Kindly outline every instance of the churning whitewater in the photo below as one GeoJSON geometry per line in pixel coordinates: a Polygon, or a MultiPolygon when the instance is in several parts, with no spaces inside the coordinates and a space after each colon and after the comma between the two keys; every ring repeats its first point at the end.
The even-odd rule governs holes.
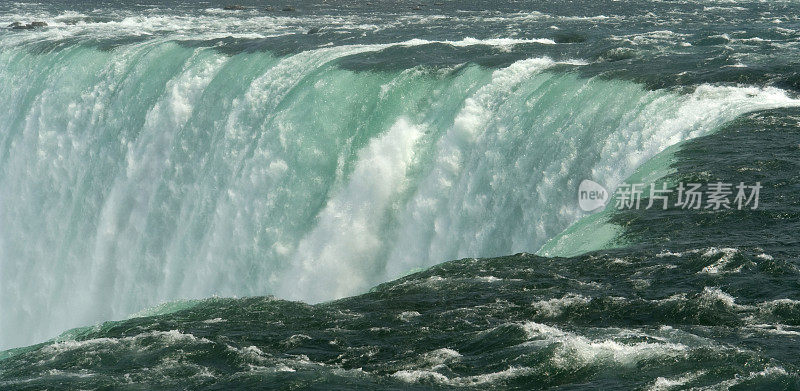
{"type": "Polygon", "coordinates": [[[790,2],[625,1],[469,1],[408,4],[398,0],[297,2],[289,6],[245,0],[242,7],[172,0],[110,5],[91,0],[55,0],[46,3],[0,2],[0,322],[0,389],[252,389],[256,388],[397,389],[737,389],[800,390],[800,277],[800,196],[796,191],[800,178],[800,71],[800,7],[790,2]],[[616,209],[613,204],[593,215],[581,210],[575,192],[587,178],[612,191],[623,183],[759,183],[762,192],[758,209],[616,209]]]}
{"type": "Polygon", "coordinates": [[[0,36],[0,149],[0,306],[0,346],[8,348],[42,341],[72,327],[121,318],[164,301],[193,298],[266,295],[317,302],[360,293],[377,284],[450,259],[495,256],[535,250],[582,217],[571,191],[586,177],[615,188],[639,166],[669,146],[707,133],[747,112],[799,104],[776,87],[698,85],[691,91],[651,90],[636,82],[580,75],[586,60],[530,56],[494,70],[469,63],[435,68],[419,65],[405,69],[367,70],[339,66],[340,60],[399,48],[506,47],[517,44],[552,45],[552,40],[474,39],[442,42],[414,39],[394,43],[334,45],[280,56],[263,50],[231,53],[169,37],[106,46],[48,37],[23,41],[14,34],[0,36]]]}
{"type": "MultiPolygon", "coordinates": [[[[537,248],[581,217],[571,191],[582,177],[595,178],[613,188],[645,161],[669,146],[706,133],[746,112],[798,104],[777,88],[699,86],[690,94],[648,90],[632,82],[580,77],[563,69],[582,66],[580,61],[557,62],[545,57],[521,60],[495,71],[472,65],[432,71],[419,67],[393,72],[353,72],[336,67],[335,60],[396,45],[355,45],[311,50],[281,58],[263,52],[225,56],[210,48],[188,48],[174,42],[150,41],[104,50],[79,44],[35,54],[25,45],[0,52],[2,114],[0,192],[2,283],[2,342],[7,347],[43,340],[71,327],[122,317],[160,302],[186,298],[275,294],[279,297],[317,302],[359,293],[376,284],[446,260],[474,256],[498,256],[537,248]]],[[[493,42],[469,41],[474,45],[489,45],[493,42]]]]}
{"type": "Polygon", "coordinates": [[[800,194],[800,98],[800,6],[791,2],[623,1],[447,1],[428,4],[388,0],[358,2],[297,0],[290,6],[243,0],[243,7],[171,0],[110,4],[89,0],[56,0],[45,3],[1,2],[0,7],[0,383],[2,389],[250,389],[254,388],[417,389],[800,389],[800,283],[800,194]],[[581,210],[575,193],[583,180],[593,180],[612,193],[622,183],[757,183],[763,187],[758,209],[618,210],[612,204],[594,215],[581,210]]]}

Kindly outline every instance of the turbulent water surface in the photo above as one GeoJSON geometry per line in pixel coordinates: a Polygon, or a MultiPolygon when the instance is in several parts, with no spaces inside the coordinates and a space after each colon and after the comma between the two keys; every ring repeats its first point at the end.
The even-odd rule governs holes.
{"type": "Polygon", "coordinates": [[[41,3],[0,2],[0,26],[44,20],[49,26],[26,30],[0,28],[0,323],[0,361],[0,389],[17,389],[350,388],[683,389],[800,389],[800,197],[800,37],[799,4],[780,1],[536,1],[350,2],[298,2],[288,11],[279,3],[249,2],[244,10],[226,11],[223,3],[173,1],[117,3],[84,0],[41,3]],[[763,183],[757,210],[607,210],[590,216],[579,208],[575,194],[585,178],[613,189],[625,181],[763,183]]]}

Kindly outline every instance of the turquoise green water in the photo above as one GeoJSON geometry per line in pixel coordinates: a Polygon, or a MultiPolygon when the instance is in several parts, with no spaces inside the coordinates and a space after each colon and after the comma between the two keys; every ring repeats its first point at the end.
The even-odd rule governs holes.
{"type": "Polygon", "coordinates": [[[795,5],[787,2],[726,4],[629,2],[567,3],[444,2],[419,8],[386,0],[368,4],[298,2],[295,11],[266,10],[261,3],[242,11],[223,11],[218,4],[171,2],[108,5],[82,0],[76,3],[0,3],[0,26],[45,19],[49,26],[30,30],[0,28],[0,324],[0,349],[0,370],[0,388],[244,389],[251,388],[511,388],[616,389],[727,388],[796,389],[797,282],[797,105],[796,45],[800,37],[795,5]],[[581,211],[576,198],[578,185],[589,178],[612,190],[624,182],[763,182],[762,209],[755,211],[617,211],[611,206],[594,215],[581,211]]]}
{"type": "Polygon", "coordinates": [[[359,45],[317,49],[278,59],[267,53],[223,55],[211,48],[187,48],[172,42],[145,42],[105,51],[79,45],[44,54],[18,49],[2,52],[5,110],[2,161],[5,278],[3,299],[9,314],[0,323],[7,338],[30,332],[29,343],[68,327],[121,317],[169,299],[270,294],[313,302],[348,296],[417,268],[464,256],[493,256],[538,248],[582,216],[570,194],[581,178],[592,177],[612,187],[655,154],[677,141],[707,133],[743,112],[796,103],[778,89],[703,86],[691,94],[647,90],[632,82],[580,77],[575,68],[544,57],[520,61],[494,71],[473,65],[433,70],[417,67],[402,71],[355,72],[335,66],[338,58],[386,49],[387,45],[359,45]],[[54,322],[38,322],[45,315],[54,322]]]}

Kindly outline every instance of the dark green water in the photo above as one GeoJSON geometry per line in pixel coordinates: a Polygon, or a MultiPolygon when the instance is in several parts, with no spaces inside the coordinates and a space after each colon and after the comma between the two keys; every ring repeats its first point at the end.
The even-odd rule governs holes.
{"type": "Polygon", "coordinates": [[[333,389],[800,390],[800,110],[798,106],[799,6],[790,2],[449,2],[424,4],[377,0],[367,3],[297,2],[295,11],[280,11],[285,4],[245,3],[245,11],[222,11],[223,4],[167,2],[122,5],[98,2],[0,3],[0,27],[16,21],[46,20],[50,26],[33,30],[0,30],[0,271],[0,349],[0,389],[333,389]],[[575,196],[583,179],[592,179],[612,190],[622,183],[762,183],[756,210],[616,210],[613,203],[595,215],[581,211],[575,196]]]}

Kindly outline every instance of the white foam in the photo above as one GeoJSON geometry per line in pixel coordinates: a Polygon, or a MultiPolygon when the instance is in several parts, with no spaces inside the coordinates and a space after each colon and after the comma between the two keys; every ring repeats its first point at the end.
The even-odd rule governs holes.
{"type": "Polygon", "coordinates": [[[199,338],[191,334],[181,332],[178,330],[171,330],[169,331],[153,331],[127,337],[117,338],[99,338],[77,341],[72,340],[55,342],[44,346],[40,350],[41,353],[49,356],[48,360],[54,360],[62,353],[89,348],[96,352],[109,349],[115,346],[122,345],[129,349],[138,350],[147,349],[152,343],[152,339],[158,339],[161,346],[169,346],[180,343],[183,344],[189,343],[194,344],[208,344],[212,342],[205,338],[199,338]]]}
{"type": "Polygon", "coordinates": [[[734,386],[741,384],[747,381],[762,378],[775,378],[790,375],[783,367],[777,366],[768,366],[762,370],[751,372],[746,375],[738,375],[733,379],[726,380],[710,386],[697,388],[700,390],[727,390],[734,386]]]}
{"type": "Polygon", "coordinates": [[[735,303],[735,297],[723,291],[719,288],[715,287],[705,287],[702,293],[700,296],[700,300],[711,305],[718,303],[722,304],[726,307],[733,309],[745,309],[746,307],[739,305],[735,303]]]}
{"type": "Polygon", "coordinates": [[[533,302],[531,306],[537,310],[537,315],[547,317],[557,317],[562,315],[564,310],[570,307],[577,305],[588,304],[590,299],[581,295],[571,293],[561,298],[556,298],[533,302]]]}
{"type": "Polygon", "coordinates": [[[704,371],[699,371],[695,372],[692,372],[676,378],[670,378],[658,377],[652,385],[648,387],[647,391],[666,391],[678,388],[678,387],[683,386],[692,381],[702,376],[707,372],[704,371]]]}
{"type": "Polygon", "coordinates": [[[404,311],[398,315],[398,318],[403,321],[407,322],[412,319],[421,316],[420,312],[414,311],[404,311]]]}
{"type": "MultiPolygon", "coordinates": [[[[589,367],[599,366],[606,369],[616,367],[632,367],[645,360],[683,357],[687,352],[688,348],[682,344],[665,342],[648,342],[626,343],[614,341],[612,336],[602,337],[595,339],[563,331],[555,327],[533,322],[519,324],[511,324],[524,330],[531,341],[519,346],[537,349],[552,346],[554,350],[549,360],[549,364],[568,370],[580,370],[589,367]]],[[[408,383],[430,382],[453,386],[475,386],[492,384],[501,380],[514,378],[540,372],[541,368],[518,366],[512,366],[500,371],[464,377],[448,377],[436,371],[437,367],[426,369],[420,368],[397,371],[392,376],[408,383]]],[[[622,338],[647,335],[631,330],[618,330],[617,336],[622,338]]],[[[451,352],[447,355],[448,359],[461,357],[451,352]]],[[[446,362],[437,362],[440,366],[446,362]]]]}
{"type": "Polygon", "coordinates": [[[762,253],[755,256],[759,259],[769,261],[774,260],[774,259],[771,255],[764,253],[762,253]]]}
{"type": "Polygon", "coordinates": [[[424,370],[403,370],[395,372],[392,376],[400,380],[410,383],[415,383],[423,381],[432,381],[445,384],[449,383],[450,379],[443,375],[432,371],[424,370]]]}
{"type": "Polygon", "coordinates": [[[413,163],[415,146],[424,131],[421,127],[401,118],[383,135],[373,140],[359,155],[358,162],[345,187],[330,198],[323,211],[319,214],[316,226],[299,244],[292,271],[286,274],[285,283],[278,290],[284,297],[301,298],[309,300],[318,300],[342,297],[367,288],[373,282],[366,278],[367,272],[377,266],[375,256],[381,247],[380,228],[383,222],[385,212],[392,201],[392,197],[404,190],[406,172],[413,163]]]}
{"type": "MultiPolygon", "coordinates": [[[[387,278],[397,276],[414,267],[420,265],[420,261],[427,262],[435,260],[455,258],[452,253],[453,240],[460,242],[458,229],[451,226],[454,211],[448,211],[448,196],[459,197],[452,192],[458,192],[456,184],[470,152],[481,132],[485,131],[487,123],[493,120],[493,114],[502,104],[515,87],[532,75],[555,65],[554,61],[548,58],[536,58],[516,62],[507,68],[493,72],[491,81],[466,100],[461,110],[448,131],[437,143],[436,161],[432,170],[422,183],[400,218],[401,230],[390,256],[387,266],[387,278]],[[429,243],[428,248],[419,246],[429,243]]],[[[459,254],[480,253],[467,242],[464,248],[460,249],[459,254]]],[[[481,239],[472,237],[472,245],[480,245],[481,239]]]]}
{"type": "Polygon", "coordinates": [[[717,274],[727,272],[739,272],[740,268],[732,270],[726,270],[726,267],[732,259],[734,255],[738,253],[738,250],[733,248],[718,248],[712,247],[707,250],[701,257],[708,258],[723,254],[720,258],[716,260],[713,264],[705,266],[699,273],[712,274],[717,274]]]}
{"type": "Polygon", "coordinates": [[[450,41],[446,40],[442,41],[431,40],[415,39],[405,42],[404,44],[413,46],[437,43],[447,44],[456,47],[481,46],[498,46],[502,47],[534,43],[549,45],[554,45],[557,43],[550,39],[538,38],[526,39],[504,38],[478,39],[468,37],[458,41],[450,41]]]}
{"type": "MultiPolygon", "coordinates": [[[[611,366],[632,366],[641,361],[662,357],[673,357],[682,356],[687,351],[687,347],[679,343],[651,342],[621,343],[609,338],[591,339],[587,337],[563,331],[557,328],[533,322],[527,322],[523,326],[531,340],[540,340],[546,343],[556,343],[557,347],[551,359],[553,364],[564,368],[577,368],[594,365],[611,366]]],[[[622,330],[621,335],[625,336],[629,331],[622,330]]]]}
{"type": "MultiPolygon", "coordinates": [[[[86,290],[97,297],[113,298],[130,296],[132,292],[136,292],[140,282],[132,279],[118,279],[113,285],[109,284],[105,270],[118,269],[118,273],[136,275],[128,268],[138,268],[141,260],[128,258],[140,244],[141,232],[145,232],[151,212],[151,208],[160,190],[158,178],[170,164],[170,158],[174,139],[190,119],[197,101],[215,76],[227,61],[226,57],[198,49],[186,63],[180,74],[166,85],[166,91],[161,100],[147,112],[144,125],[135,141],[126,144],[125,173],[116,179],[104,200],[95,235],[92,264],[88,270],[91,280],[86,290]],[[117,254],[128,254],[125,258],[117,254]],[[127,221],[122,227],[120,221],[127,221]]],[[[169,279],[173,271],[168,261],[161,268],[169,279]]],[[[114,313],[112,317],[123,317],[126,313],[114,313]]]]}
{"type": "Polygon", "coordinates": [[[500,380],[514,378],[535,372],[535,369],[526,367],[514,366],[505,370],[491,373],[462,377],[449,378],[446,376],[431,370],[403,370],[395,372],[392,376],[398,379],[409,383],[430,382],[453,386],[470,387],[491,384],[500,380]]]}

